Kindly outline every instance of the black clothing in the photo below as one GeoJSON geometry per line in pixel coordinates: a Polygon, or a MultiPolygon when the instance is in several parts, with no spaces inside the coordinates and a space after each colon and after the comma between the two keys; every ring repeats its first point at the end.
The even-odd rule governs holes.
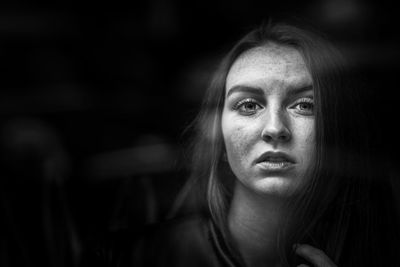
{"type": "Polygon", "coordinates": [[[200,217],[191,217],[193,218],[177,219],[149,227],[141,238],[132,237],[132,234],[126,231],[115,234],[110,238],[99,248],[95,250],[95,258],[89,261],[88,265],[92,266],[123,267],[132,266],[143,267],[165,267],[170,266],[179,267],[183,266],[202,267],[236,267],[240,266],[238,257],[234,256],[227,247],[221,234],[213,223],[211,219],[200,217]]]}

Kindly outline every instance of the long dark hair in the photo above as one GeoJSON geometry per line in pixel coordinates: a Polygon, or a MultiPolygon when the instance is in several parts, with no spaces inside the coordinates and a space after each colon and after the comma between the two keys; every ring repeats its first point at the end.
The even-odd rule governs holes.
{"type": "Polygon", "coordinates": [[[384,218],[378,214],[383,214],[379,208],[381,201],[380,197],[386,190],[386,176],[381,173],[377,175],[374,171],[370,157],[368,135],[365,125],[366,120],[360,106],[360,97],[354,84],[349,82],[351,78],[341,55],[335,47],[320,34],[305,28],[286,24],[267,23],[260,26],[243,37],[231,50],[222,61],[214,76],[206,93],[201,110],[193,125],[196,135],[193,142],[193,150],[191,184],[195,191],[199,192],[202,198],[207,200],[207,209],[215,223],[223,233],[227,233],[226,226],[226,219],[232,192],[233,177],[224,158],[224,145],[221,128],[221,117],[224,104],[226,78],[232,64],[244,51],[271,43],[292,47],[300,52],[313,79],[315,106],[316,151],[315,167],[311,170],[309,183],[295,196],[289,199],[287,204],[293,212],[281,229],[278,240],[282,262],[289,266],[295,264],[295,258],[291,246],[296,243],[307,243],[323,250],[338,266],[376,266],[396,255],[396,248],[376,243],[385,240],[376,232],[382,230],[382,220],[391,219],[393,230],[397,225],[390,215],[384,218]],[[383,251],[383,247],[390,247],[391,251],[385,251],[385,255],[380,255],[378,251],[383,251]]]}

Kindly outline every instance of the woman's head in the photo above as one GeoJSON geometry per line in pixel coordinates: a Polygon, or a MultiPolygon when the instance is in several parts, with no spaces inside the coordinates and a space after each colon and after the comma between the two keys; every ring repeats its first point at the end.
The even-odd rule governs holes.
{"type": "MultiPolygon", "coordinates": [[[[301,105],[313,106],[312,116],[295,116],[298,112],[292,112],[292,118],[296,118],[295,122],[302,121],[298,125],[305,128],[295,131],[296,137],[304,151],[298,150],[298,159],[291,159],[297,161],[311,160],[311,156],[315,154],[314,167],[318,168],[320,156],[324,148],[328,149],[329,143],[337,148],[335,140],[325,140],[327,131],[331,132],[338,122],[330,119],[328,114],[332,114],[341,94],[337,92],[342,89],[340,85],[340,63],[340,56],[327,41],[310,32],[296,27],[283,24],[269,25],[261,26],[248,34],[236,44],[224,59],[216,72],[205,97],[201,112],[197,119],[198,135],[195,141],[195,147],[193,163],[193,171],[203,182],[207,180],[207,197],[212,215],[222,217],[223,210],[227,208],[232,182],[228,177],[230,169],[226,167],[226,155],[232,166],[238,154],[234,151],[234,145],[238,144],[237,140],[228,138],[229,127],[235,120],[229,117],[228,98],[235,95],[228,92],[237,85],[245,85],[240,79],[245,77],[238,72],[248,70],[254,74],[250,67],[270,68],[269,64],[275,64],[272,60],[284,61],[280,67],[291,66],[288,70],[292,72],[281,75],[292,75],[290,82],[292,89],[307,89],[302,91],[298,98],[285,99],[287,110],[294,111],[296,101],[302,99],[301,105]],[[245,63],[245,68],[239,65],[245,63]],[[258,63],[266,65],[261,67],[258,63]],[[306,148],[300,143],[304,142],[306,148]]],[[[279,150],[279,148],[271,146],[267,149],[266,146],[255,152],[254,157],[258,157],[266,150],[279,150]]],[[[233,173],[238,174],[240,165],[234,164],[233,173]]],[[[267,77],[268,73],[267,68],[262,76],[267,77]]],[[[264,139],[269,138],[265,128],[264,139]]],[[[290,153],[287,147],[285,153],[290,153]]],[[[295,134],[289,130],[290,135],[295,134]]],[[[306,163],[307,167],[312,163],[306,163]]],[[[255,79],[259,78],[249,75],[255,79]]]]}

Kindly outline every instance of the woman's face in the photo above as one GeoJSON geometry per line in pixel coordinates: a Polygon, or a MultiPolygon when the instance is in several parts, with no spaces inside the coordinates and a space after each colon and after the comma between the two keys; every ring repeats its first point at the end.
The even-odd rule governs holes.
{"type": "Polygon", "coordinates": [[[228,159],[231,169],[241,184],[257,193],[287,196],[293,194],[300,185],[304,184],[307,169],[312,166],[315,150],[315,124],[314,120],[312,79],[301,55],[296,49],[274,44],[269,44],[262,47],[254,48],[243,53],[234,63],[230,69],[226,80],[225,103],[222,115],[222,130],[228,159]]]}

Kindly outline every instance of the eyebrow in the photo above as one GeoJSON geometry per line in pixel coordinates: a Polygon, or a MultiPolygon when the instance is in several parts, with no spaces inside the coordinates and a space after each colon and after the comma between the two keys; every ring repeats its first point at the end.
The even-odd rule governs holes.
{"type": "Polygon", "coordinates": [[[252,87],[248,86],[237,85],[229,89],[229,90],[226,97],[228,97],[234,93],[244,92],[245,93],[249,93],[257,95],[264,95],[264,91],[260,88],[256,87],[252,87]]]}
{"type": "Polygon", "coordinates": [[[296,95],[300,95],[298,94],[304,93],[309,91],[313,91],[313,86],[311,85],[307,86],[297,88],[291,89],[290,89],[287,94],[291,96],[296,95]]]}
{"type": "MultiPolygon", "coordinates": [[[[246,86],[240,85],[236,85],[238,86],[235,86],[230,89],[229,90],[226,97],[228,97],[234,93],[238,93],[240,92],[245,93],[249,93],[262,96],[263,94],[264,96],[264,92],[261,88],[257,87],[246,86]]],[[[308,91],[312,91],[313,90],[313,86],[311,85],[307,86],[297,88],[289,89],[287,93],[290,96],[297,95],[308,91]]]]}

